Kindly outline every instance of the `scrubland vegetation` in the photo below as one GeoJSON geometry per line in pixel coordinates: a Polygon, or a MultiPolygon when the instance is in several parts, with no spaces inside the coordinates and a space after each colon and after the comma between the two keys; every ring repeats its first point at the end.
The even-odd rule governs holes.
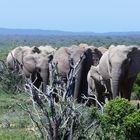
{"type": "Polygon", "coordinates": [[[0,36],[0,48],[2,47],[6,48],[7,47],[13,48],[21,45],[24,46],[40,46],[51,45],[54,47],[70,46],[74,44],[74,45],[78,45],[81,43],[85,43],[89,45],[93,45],[98,47],[99,46],[103,46],[108,47],[112,44],[116,45],[118,44],[131,45],[135,45],[133,44],[140,46],[140,37],[139,35],[131,36],[125,36],[127,35],[121,36],[117,35],[111,36],[103,36],[105,35],[99,36],[83,36],[85,35],[77,36],[34,36],[16,35],[12,36],[4,35],[5,36],[0,36]]]}
{"type": "MultiPolygon", "coordinates": [[[[25,91],[22,85],[19,75],[6,69],[5,65],[3,63],[10,49],[20,45],[22,46],[26,45],[30,46],[51,45],[57,47],[64,46],[77,45],[81,43],[87,43],[88,45],[103,46],[107,47],[112,44],[124,44],[129,45],[131,44],[140,45],[140,36],[80,36],[54,36],[50,37],[40,36],[0,36],[0,60],[2,60],[0,64],[0,116],[0,139],[5,140],[25,140],[46,139],[46,133],[53,130],[49,130],[45,123],[41,125],[41,121],[44,120],[44,122],[49,120],[45,120],[46,114],[40,110],[39,106],[37,105],[33,108],[30,94],[25,93],[25,91]],[[26,109],[32,110],[32,116],[37,117],[35,109],[37,109],[41,118],[40,120],[37,118],[38,124],[43,129],[39,131],[39,127],[34,124],[29,113],[26,109]],[[22,105],[23,109],[20,105],[22,105]]],[[[48,102],[43,101],[43,105],[44,104],[49,115],[47,116],[51,119],[59,121],[61,120],[61,124],[57,127],[59,131],[57,133],[57,139],[62,139],[62,140],[67,138],[76,140],[80,139],[91,140],[101,140],[99,139],[108,140],[138,140],[140,135],[140,110],[138,109],[136,104],[133,104],[125,99],[117,98],[111,101],[102,108],[92,107],[94,106],[89,107],[84,104],[77,104],[72,100],[62,100],[58,105],[54,105],[55,111],[50,110],[48,102]]],[[[138,99],[140,98],[140,94],[139,81],[140,77],[138,74],[134,87],[133,98],[138,99]]],[[[54,124],[51,124],[51,126],[54,131],[54,124]]],[[[60,89],[60,92],[65,91],[65,89],[60,89]]]]}

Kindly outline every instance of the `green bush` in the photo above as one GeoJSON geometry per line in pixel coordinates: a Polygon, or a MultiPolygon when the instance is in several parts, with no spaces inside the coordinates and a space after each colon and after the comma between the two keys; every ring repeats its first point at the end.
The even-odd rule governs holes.
{"type": "Polygon", "coordinates": [[[129,140],[133,140],[131,139],[136,140],[138,140],[140,136],[140,110],[137,110],[137,111],[131,114],[130,114],[127,116],[126,117],[124,120],[123,125],[124,129],[123,127],[126,136],[129,140]]]}
{"type": "Polygon", "coordinates": [[[135,137],[135,139],[139,138],[140,134],[139,130],[140,128],[140,111],[136,109],[137,108],[128,101],[128,100],[121,98],[117,98],[113,100],[112,100],[105,106],[103,114],[101,117],[101,122],[102,134],[105,140],[106,139],[115,139],[113,140],[119,139],[123,140],[128,140],[135,137]]]}
{"type": "Polygon", "coordinates": [[[9,70],[4,61],[0,60],[0,90],[2,90],[7,93],[12,94],[14,94],[18,92],[23,90],[23,79],[21,74],[16,70],[13,71],[9,70]]]}

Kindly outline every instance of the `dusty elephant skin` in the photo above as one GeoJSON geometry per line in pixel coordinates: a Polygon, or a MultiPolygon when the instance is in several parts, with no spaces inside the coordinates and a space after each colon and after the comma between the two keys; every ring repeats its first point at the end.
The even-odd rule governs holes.
{"type": "Polygon", "coordinates": [[[111,46],[108,51],[105,52],[101,58],[99,64],[99,71],[104,80],[110,80],[112,94],[113,98],[120,96],[130,100],[133,84],[137,74],[140,70],[140,49],[136,46],[129,46],[119,45],[117,46],[111,46]]]}
{"type": "Polygon", "coordinates": [[[8,54],[7,59],[7,63],[10,69],[14,69],[15,67],[15,63],[16,61],[24,76],[25,75],[28,79],[31,76],[32,81],[38,89],[43,81],[43,87],[42,91],[46,91],[46,85],[48,84],[49,74],[49,66],[48,61],[49,61],[46,55],[40,54],[36,52],[35,51],[33,48],[27,47],[17,47],[8,54]]]}

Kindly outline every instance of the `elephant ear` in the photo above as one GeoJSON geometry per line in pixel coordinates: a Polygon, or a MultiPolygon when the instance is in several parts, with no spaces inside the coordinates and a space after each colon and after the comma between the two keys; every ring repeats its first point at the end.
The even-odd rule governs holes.
{"type": "Polygon", "coordinates": [[[130,53],[129,57],[130,65],[128,73],[128,78],[135,76],[136,76],[137,73],[140,72],[140,49],[139,49],[135,47],[132,52],[133,53],[130,53]]]}
{"type": "Polygon", "coordinates": [[[12,52],[14,57],[18,62],[18,63],[22,64],[23,62],[23,55],[22,48],[20,47],[15,48],[12,52]]]}

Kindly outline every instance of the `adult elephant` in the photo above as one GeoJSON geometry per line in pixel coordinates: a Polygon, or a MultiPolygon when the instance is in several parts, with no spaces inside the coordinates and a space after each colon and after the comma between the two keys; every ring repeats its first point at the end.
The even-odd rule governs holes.
{"type": "Polygon", "coordinates": [[[73,95],[74,93],[74,98],[77,99],[78,102],[80,102],[82,98],[81,97],[82,94],[87,95],[88,89],[87,76],[88,72],[90,69],[91,65],[97,65],[101,56],[101,54],[98,50],[97,48],[93,47],[88,47],[84,48],[80,48],[73,52],[70,57],[71,57],[71,61],[73,66],[77,65],[78,60],[79,61],[79,65],[75,68],[76,77],[75,78],[74,91],[73,95]]]}
{"type": "Polygon", "coordinates": [[[48,84],[49,74],[49,69],[48,58],[44,55],[39,53],[37,48],[23,47],[17,47],[8,54],[7,59],[7,63],[9,68],[13,70],[14,68],[15,70],[15,66],[18,65],[18,69],[22,71],[21,72],[28,78],[32,78],[31,79],[34,85],[38,88],[40,87],[41,83],[43,83],[42,91],[46,91],[46,85],[48,84]]]}
{"type": "MultiPolygon", "coordinates": [[[[89,71],[87,76],[88,86],[88,96],[90,97],[94,97],[96,96],[98,101],[102,104],[106,103],[105,102],[105,99],[106,97],[110,99],[111,95],[110,80],[107,80],[103,79],[103,78],[100,73],[99,70],[99,65],[95,66],[91,66],[90,70],[89,71]]],[[[91,103],[96,105],[96,102],[92,100],[91,99],[91,103]]]]}
{"type": "Polygon", "coordinates": [[[133,84],[137,74],[140,70],[140,49],[136,46],[127,46],[123,45],[113,46],[109,47],[109,50],[104,53],[100,60],[99,65],[99,71],[104,80],[110,80],[112,94],[113,98],[117,97],[117,96],[121,95],[121,97],[125,98],[129,100],[130,100],[133,84]]]}

